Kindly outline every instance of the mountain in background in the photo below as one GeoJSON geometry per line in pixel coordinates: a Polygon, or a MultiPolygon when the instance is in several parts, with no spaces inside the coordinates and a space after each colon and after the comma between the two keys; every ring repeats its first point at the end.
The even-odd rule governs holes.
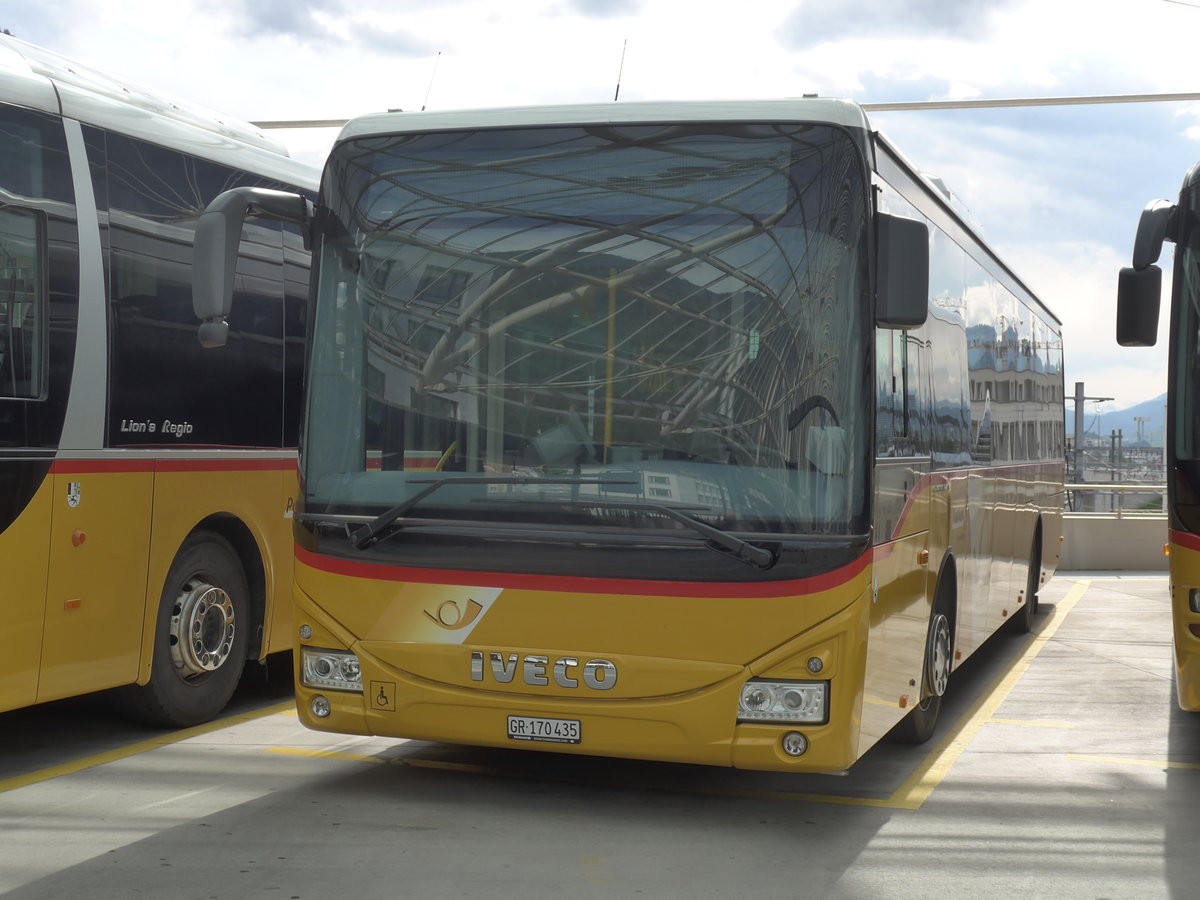
{"type": "MultiPolygon", "coordinates": [[[[1129,408],[1113,412],[1097,413],[1092,402],[1086,405],[1084,421],[1085,439],[1109,439],[1113,432],[1120,430],[1122,434],[1122,445],[1126,447],[1138,446],[1139,424],[1141,428],[1141,445],[1162,447],[1164,439],[1165,405],[1166,393],[1129,408]],[[1139,423],[1138,418],[1146,420],[1139,423]]],[[[1074,403],[1067,403],[1066,430],[1068,436],[1074,436],[1074,403]]]]}

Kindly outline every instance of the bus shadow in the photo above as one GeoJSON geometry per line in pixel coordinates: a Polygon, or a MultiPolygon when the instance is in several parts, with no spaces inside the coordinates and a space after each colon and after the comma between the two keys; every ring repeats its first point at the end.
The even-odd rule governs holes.
{"type": "MultiPolygon", "coordinates": [[[[0,781],[117,750],[139,742],[171,733],[174,729],[150,726],[130,720],[114,710],[107,692],[99,692],[0,713],[0,781]]],[[[248,714],[292,699],[294,695],[291,655],[289,651],[269,656],[264,663],[252,662],[247,664],[239,685],[225,710],[214,721],[218,723],[236,716],[248,714]]]]}
{"type": "Polygon", "coordinates": [[[1200,858],[1196,853],[1196,825],[1200,804],[1200,713],[1182,711],[1174,701],[1175,689],[1172,683],[1167,749],[1168,761],[1166,770],[1163,818],[1164,826],[1164,873],[1170,896],[1174,898],[1194,898],[1200,881],[1200,858]]]}
{"type": "MultiPolygon", "coordinates": [[[[205,896],[475,896],[674,897],[797,896],[797,872],[803,872],[803,896],[833,897],[837,883],[892,815],[891,810],[802,803],[772,803],[748,791],[715,791],[704,767],[449,747],[412,743],[369,761],[324,760],[314,774],[312,759],[271,758],[271,784],[290,784],[237,805],[169,825],[164,830],[31,881],[4,896],[14,899],[73,895],[84,885],[91,900],[133,896],[183,897],[182,885],[162,891],[171,871],[192,871],[212,860],[223,860],[206,875],[205,896]]],[[[206,748],[176,747],[177,763],[192,772],[212,763],[206,748]]],[[[265,776],[231,767],[221,774],[226,785],[265,776]]],[[[67,832],[98,826],[76,818],[61,824],[67,832]]],[[[253,768],[265,766],[261,756],[248,761],[253,768]]]]}

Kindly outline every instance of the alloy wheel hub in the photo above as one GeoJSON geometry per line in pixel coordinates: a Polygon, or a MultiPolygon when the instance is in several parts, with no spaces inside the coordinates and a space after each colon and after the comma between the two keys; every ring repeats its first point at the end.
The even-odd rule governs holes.
{"type": "Polygon", "coordinates": [[[235,612],[231,598],[222,588],[205,583],[189,582],[179,596],[172,611],[170,630],[170,647],[174,665],[183,677],[206,674],[219,669],[230,656],[237,627],[235,612]]]}

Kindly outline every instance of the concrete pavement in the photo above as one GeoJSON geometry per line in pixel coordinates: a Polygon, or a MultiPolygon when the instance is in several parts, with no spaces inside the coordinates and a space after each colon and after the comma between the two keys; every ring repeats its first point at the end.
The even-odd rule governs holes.
{"type": "Polygon", "coordinates": [[[0,892],[7,898],[107,898],[528,897],[762,897],[913,898],[960,894],[982,897],[1125,898],[1194,897],[1200,889],[1200,861],[1195,851],[1200,805],[1200,719],[1173,706],[1167,578],[1162,573],[1060,573],[1045,590],[1038,634],[998,636],[954,676],[937,736],[923,747],[880,744],[844,776],[793,776],[330,736],[299,727],[278,676],[216,726],[163,736],[115,724],[83,701],[0,716],[0,892]]]}

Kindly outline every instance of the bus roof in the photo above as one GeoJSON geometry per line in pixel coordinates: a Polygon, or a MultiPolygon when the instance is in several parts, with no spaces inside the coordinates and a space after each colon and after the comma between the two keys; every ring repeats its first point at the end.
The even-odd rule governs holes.
{"type": "Polygon", "coordinates": [[[244,169],[261,172],[304,187],[315,187],[318,176],[316,170],[291,159],[285,146],[248,123],[222,116],[214,111],[125,82],[14,37],[0,34],[0,101],[61,116],[244,169]]]}
{"type": "Polygon", "coordinates": [[[704,122],[709,121],[825,122],[851,128],[869,129],[866,114],[859,105],[850,101],[821,98],[797,98],[770,100],[753,100],[622,102],[569,105],[491,108],[411,113],[400,112],[364,115],[351,120],[343,127],[338,140],[389,134],[479,128],[534,127],[556,125],[627,125],[674,121],[704,122]]]}

